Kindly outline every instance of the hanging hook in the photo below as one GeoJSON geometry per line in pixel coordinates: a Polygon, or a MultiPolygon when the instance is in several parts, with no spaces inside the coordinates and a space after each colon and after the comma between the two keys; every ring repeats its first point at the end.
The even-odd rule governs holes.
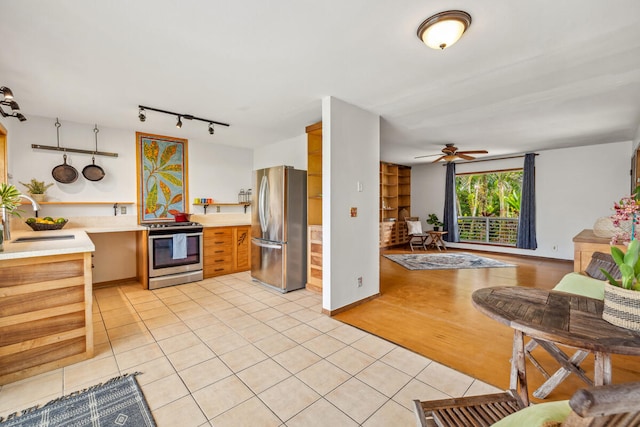
{"type": "Polygon", "coordinates": [[[95,149],[94,154],[97,153],[98,149],[97,151],[98,138],[97,138],[99,130],[97,127],[97,125],[96,123],[94,128],[95,138],[95,149]]]}
{"type": "Polygon", "coordinates": [[[61,126],[60,122],[59,121],[57,117],[56,120],[55,125],[57,129],[56,128],[57,136],[57,146],[59,149],[59,130],[61,126]]]}

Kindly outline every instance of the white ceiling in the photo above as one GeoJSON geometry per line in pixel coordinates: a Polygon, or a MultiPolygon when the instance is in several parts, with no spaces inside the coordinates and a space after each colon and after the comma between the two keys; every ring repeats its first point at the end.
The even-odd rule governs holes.
{"type": "Polygon", "coordinates": [[[215,136],[208,135],[206,122],[188,122],[177,131],[174,117],[148,111],[147,120],[158,133],[244,147],[256,147],[301,135],[305,126],[321,119],[321,97],[333,96],[382,116],[382,160],[415,165],[414,156],[435,154],[449,141],[463,150],[487,149],[491,156],[562,147],[634,140],[640,121],[640,0],[543,0],[529,1],[495,0],[420,1],[360,0],[140,0],[118,1],[82,0],[0,0],[2,23],[0,27],[0,85],[11,87],[23,114],[128,129],[139,129],[138,104],[230,123],[230,128],[217,127],[215,136]],[[428,16],[447,9],[465,9],[473,18],[472,26],[457,44],[442,52],[427,48],[416,37],[417,26],[428,16]]]}

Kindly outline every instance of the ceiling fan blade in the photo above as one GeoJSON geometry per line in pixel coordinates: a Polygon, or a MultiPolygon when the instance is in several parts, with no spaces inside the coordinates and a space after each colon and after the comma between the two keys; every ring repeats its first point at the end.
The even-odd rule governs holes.
{"type": "Polygon", "coordinates": [[[472,160],[476,158],[472,156],[470,156],[461,152],[456,153],[457,156],[465,160],[472,160]]]}
{"type": "Polygon", "coordinates": [[[427,155],[417,156],[413,158],[415,159],[425,158],[428,157],[441,156],[441,154],[432,154],[431,155],[427,155]]]}
{"type": "Polygon", "coordinates": [[[439,161],[444,159],[447,157],[445,156],[440,156],[439,158],[433,161],[433,163],[439,162],[439,161]]]}
{"type": "Polygon", "coordinates": [[[488,154],[488,151],[484,150],[476,150],[468,151],[464,150],[466,151],[460,151],[456,153],[459,154],[488,154]]]}

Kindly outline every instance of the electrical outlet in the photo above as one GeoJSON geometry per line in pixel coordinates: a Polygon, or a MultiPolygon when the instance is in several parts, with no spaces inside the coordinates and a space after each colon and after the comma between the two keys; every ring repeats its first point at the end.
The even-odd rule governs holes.
{"type": "Polygon", "coordinates": [[[357,285],[358,287],[362,287],[363,283],[362,281],[362,277],[358,277],[357,280],[357,285]]]}
{"type": "Polygon", "coordinates": [[[124,215],[127,213],[127,208],[125,206],[121,206],[120,208],[120,212],[123,216],[124,215]]]}

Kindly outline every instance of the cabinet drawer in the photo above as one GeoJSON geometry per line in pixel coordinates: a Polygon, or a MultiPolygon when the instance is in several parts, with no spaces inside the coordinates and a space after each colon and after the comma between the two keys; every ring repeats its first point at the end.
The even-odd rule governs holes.
{"type": "Polygon", "coordinates": [[[232,273],[233,271],[232,265],[229,263],[218,265],[213,265],[209,266],[205,265],[203,269],[203,276],[206,278],[211,277],[228,274],[232,273]]]}
{"type": "Polygon", "coordinates": [[[232,238],[232,229],[225,227],[222,228],[205,229],[204,236],[204,245],[207,246],[225,244],[231,244],[232,238]]]}
{"type": "Polygon", "coordinates": [[[208,256],[207,255],[203,261],[203,265],[207,266],[212,265],[219,265],[227,263],[231,264],[232,262],[232,256],[229,252],[229,254],[220,254],[208,256]]]}

